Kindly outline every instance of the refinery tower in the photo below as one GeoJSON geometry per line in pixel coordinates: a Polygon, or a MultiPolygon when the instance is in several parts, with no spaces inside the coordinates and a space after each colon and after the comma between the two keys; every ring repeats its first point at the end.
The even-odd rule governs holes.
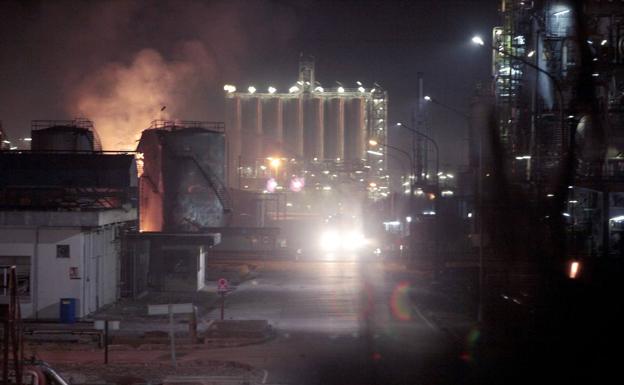
{"type": "Polygon", "coordinates": [[[267,160],[278,158],[285,161],[284,165],[295,163],[302,169],[313,169],[321,164],[326,169],[336,169],[358,173],[366,177],[365,182],[381,185],[386,174],[385,152],[369,151],[369,142],[374,140],[381,148],[387,141],[387,93],[377,84],[367,88],[358,81],[353,88],[348,88],[337,82],[334,88],[323,87],[315,78],[313,59],[302,59],[299,64],[299,77],[290,88],[282,92],[267,84],[266,92],[262,92],[253,85],[238,93],[235,85],[224,85],[226,97],[226,133],[228,160],[228,185],[232,188],[251,188],[250,180],[254,178],[260,179],[266,175],[267,160]]]}

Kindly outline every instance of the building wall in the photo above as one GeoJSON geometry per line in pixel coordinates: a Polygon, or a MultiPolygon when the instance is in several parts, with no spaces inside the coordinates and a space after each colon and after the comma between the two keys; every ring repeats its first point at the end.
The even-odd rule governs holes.
{"type": "MultiPolygon", "coordinates": [[[[79,228],[20,227],[0,226],[0,257],[25,256],[30,259],[30,296],[20,299],[22,306],[22,318],[59,319],[61,298],[76,298],[76,317],[83,317],[104,305],[114,302],[118,297],[119,258],[118,241],[115,236],[117,224],[89,230],[79,228]],[[65,255],[57,250],[59,246],[69,246],[69,252],[65,255]]],[[[1,296],[0,301],[5,301],[9,298],[1,296]]]]}
{"type": "Polygon", "coordinates": [[[91,313],[105,305],[113,303],[119,298],[120,266],[120,247],[119,232],[116,226],[107,226],[84,233],[84,240],[86,253],[84,257],[85,285],[85,314],[91,313]]]}

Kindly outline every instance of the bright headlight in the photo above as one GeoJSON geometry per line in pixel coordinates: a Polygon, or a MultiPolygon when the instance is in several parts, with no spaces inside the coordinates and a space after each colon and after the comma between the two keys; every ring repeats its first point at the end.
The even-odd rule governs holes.
{"type": "Polygon", "coordinates": [[[324,232],[321,237],[321,249],[325,251],[333,251],[337,250],[340,246],[340,239],[339,234],[335,231],[330,230],[324,232]]]}
{"type": "Polygon", "coordinates": [[[342,241],[342,245],[343,249],[348,250],[356,250],[364,246],[366,242],[364,236],[360,233],[356,231],[353,231],[346,234],[342,241]]]}

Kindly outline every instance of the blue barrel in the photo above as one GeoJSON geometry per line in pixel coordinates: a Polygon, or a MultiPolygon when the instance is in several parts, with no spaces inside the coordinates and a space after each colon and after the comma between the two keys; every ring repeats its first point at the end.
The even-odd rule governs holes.
{"type": "Polygon", "coordinates": [[[60,319],[62,323],[72,324],[76,322],[76,298],[60,298],[60,319]]]}

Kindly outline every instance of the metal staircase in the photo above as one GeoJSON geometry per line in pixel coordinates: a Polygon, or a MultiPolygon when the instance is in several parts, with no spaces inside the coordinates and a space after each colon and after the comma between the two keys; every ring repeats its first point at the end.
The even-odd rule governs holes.
{"type": "Polygon", "coordinates": [[[232,210],[232,200],[226,186],[225,185],[211,168],[206,164],[201,163],[194,153],[190,152],[184,152],[182,153],[175,153],[174,155],[181,158],[186,158],[192,160],[196,166],[200,171],[208,183],[210,187],[215,193],[222,206],[224,213],[230,213],[232,210]]]}

